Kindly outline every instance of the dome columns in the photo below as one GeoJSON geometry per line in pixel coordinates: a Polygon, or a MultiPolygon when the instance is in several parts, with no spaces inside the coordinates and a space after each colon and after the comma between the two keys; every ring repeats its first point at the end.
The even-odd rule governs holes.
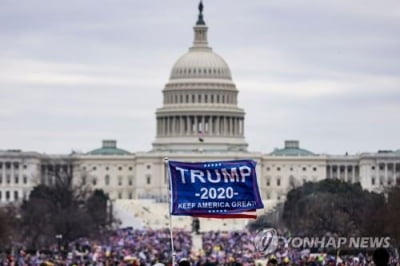
{"type": "Polygon", "coordinates": [[[244,117],[220,115],[176,115],[172,116],[159,117],[157,120],[157,137],[177,137],[181,136],[196,137],[206,136],[221,137],[244,137],[244,117]]]}

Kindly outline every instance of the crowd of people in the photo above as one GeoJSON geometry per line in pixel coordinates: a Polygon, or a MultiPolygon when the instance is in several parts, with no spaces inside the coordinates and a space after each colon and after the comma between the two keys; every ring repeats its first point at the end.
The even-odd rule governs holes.
{"type": "MultiPolygon", "coordinates": [[[[56,265],[105,265],[161,266],[172,264],[170,233],[169,229],[161,230],[135,230],[131,228],[116,230],[102,240],[93,241],[85,238],[79,239],[64,245],[55,244],[46,250],[37,251],[27,250],[22,247],[0,254],[0,265],[45,265],[49,266],[56,265]]],[[[266,255],[258,251],[254,244],[254,234],[246,231],[240,232],[225,232],[217,231],[205,232],[201,234],[202,246],[196,248],[193,244],[193,236],[191,232],[180,230],[173,230],[175,257],[176,264],[181,261],[181,265],[209,266],[224,265],[229,266],[302,265],[344,265],[348,266],[373,265],[372,254],[365,254],[361,253],[349,255],[329,254],[321,252],[315,254],[305,250],[294,250],[287,248],[283,250],[278,250],[273,254],[266,255]]],[[[392,256],[390,265],[398,265],[392,256]]]]}

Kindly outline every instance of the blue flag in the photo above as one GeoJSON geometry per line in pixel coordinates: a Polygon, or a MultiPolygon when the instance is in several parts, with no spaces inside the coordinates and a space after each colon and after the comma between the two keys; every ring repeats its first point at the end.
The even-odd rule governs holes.
{"type": "Polygon", "coordinates": [[[172,192],[171,205],[172,205],[171,214],[176,215],[201,216],[206,217],[231,218],[244,218],[237,214],[256,210],[264,207],[260,197],[255,168],[257,162],[250,160],[239,160],[235,161],[224,161],[210,162],[190,163],[174,161],[169,161],[169,165],[170,183],[172,192]]]}

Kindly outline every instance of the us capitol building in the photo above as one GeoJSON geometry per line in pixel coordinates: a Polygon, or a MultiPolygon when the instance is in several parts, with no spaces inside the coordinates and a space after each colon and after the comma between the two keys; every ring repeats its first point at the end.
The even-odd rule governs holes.
{"type": "Polygon", "coordinates": [[[238,90],[233,82],[231,72],[225,60],[213,51],[208,42],[207,35],[208,28],[203,17],[203,5],[200,3],[198,19],[194,29],[194,41],[188,52],[179,58],[171,70],[170,78],[163,90],[163,104],[156,112],[156,136],[150,152],[137,153],[118,148],[116,140],[104,140],[101,147],[89,152],[55,156],[17,150],[0,151],[0,203],[19,202],[28,197],[33,187],[39,183],[51,184],[55,182],[55,173],[61,171],[72,173],[76,184],[89,184],[92,188],[103,189],[113,201],[132,201],[165,202],[168,197],[168,183],[165,174],[164,158],[186,161],[200,161],[252,159],[257,162],[258,180],[260,191],[267,209],[273,207],[277,202],[284,201],[286,193],[292,188],[309,181],[318,181],[324,179],[340,179],[351,183],[360,182],[363,188],[370,190],[381,191],[386,187],[400,183],[400,150],[337,156],[333,155],[317,154],[300,147],[299,141],[291,140],[285,141],[284,146],[267,154],[248,151],[245,136],[245,111],[238,106],[238,90]]]}

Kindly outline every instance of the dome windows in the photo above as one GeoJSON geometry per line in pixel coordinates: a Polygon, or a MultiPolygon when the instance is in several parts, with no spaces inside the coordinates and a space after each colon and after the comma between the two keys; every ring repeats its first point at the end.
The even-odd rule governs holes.
{"type": "Polygon", "coordinates": [[[172,74],[171,78],[221,78],[225,78],[229,79],[231,78],[228,70],[221,68],[215,68],[211,67],[207,68],[202,68],[191,67],[187,68],[180,68],[172,70],[172,74]]]}
{"type": "Polygon", "coordinates": [[[164,97],[164,104],[224,104],[237,104],[236,96],[237,98],[237,92],[233,91],[216,90],[212,91],[208,90],[204,90],[196,92],[181,90],[183,91],[166,91],[164,97]]]}

